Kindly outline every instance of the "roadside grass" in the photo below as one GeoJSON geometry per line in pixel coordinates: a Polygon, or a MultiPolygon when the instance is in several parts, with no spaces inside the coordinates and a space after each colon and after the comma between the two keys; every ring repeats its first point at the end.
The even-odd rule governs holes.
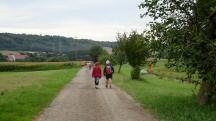
{"type": "Polygon", "coordinates": [[[0,75],[0,121],[30,121],[38,115],[43,109],[49,105],[49,104],[58,93],[64,86],[66,84],[74,77],[80,68],[74,68],[70,69],[54,70],[27,72],[1,72],[0,75]]]}
{"type": "Polygon", "coordinates": [[[214,107],[206,106],[200,106],[196,101],[195,93],[196,94],[197,92],[197,88],[196,90],[195,85],[187,83],[181,83],[177,81],[173,81],[172,79],[160,79],[159,77],[152,75],[145,75],[143,76],[143,80],[131,80],[130,77],[130,73],[131,67],[127,65],[124,65],[121,74],[115,74],[114,77],[113,83],[115,84],[124,90],[129,94],[146,109],[150,111],[156,118],[162,121],[215,121],[216,119],[216,111],[214,107]]]}

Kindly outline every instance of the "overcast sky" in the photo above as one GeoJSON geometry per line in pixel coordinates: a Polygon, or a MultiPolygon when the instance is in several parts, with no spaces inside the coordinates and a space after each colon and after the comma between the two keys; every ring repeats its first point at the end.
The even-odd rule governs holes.
{"type": "Polygon", "coordinates": [[[91,39],[101,41],[115,41],[116,33],[119,32],[128,32],[134,30],[142,31],[146,28],[146,24],[148,21],[148,19],[142,19],[138,16],[141,12],[138,8],[138,4],[143,0],[0,0],[0,32],[23,33],[31,34],[54,35],[59,35],[68,37],[81,38],[91,39]]]}

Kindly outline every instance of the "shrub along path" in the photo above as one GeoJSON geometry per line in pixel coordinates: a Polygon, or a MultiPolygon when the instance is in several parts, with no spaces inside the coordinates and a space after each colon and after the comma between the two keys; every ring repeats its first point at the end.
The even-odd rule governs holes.
{"type": "Polygon", "coordinates": [[[100,80],[103,84],[100,85],[100,89],[94,89],[94,85],[92,80],[90,77],[90,72],[84,69],[82,69],[70,84],[67,85],[60,93],[52,103],[35,121],[155,121],[155,119],[148,113],[141,108],[136,104],[134,102],[131,97],[126,94],[115,87],[112,89],[106,89],[104,83],[104,79],[100,80]]]}

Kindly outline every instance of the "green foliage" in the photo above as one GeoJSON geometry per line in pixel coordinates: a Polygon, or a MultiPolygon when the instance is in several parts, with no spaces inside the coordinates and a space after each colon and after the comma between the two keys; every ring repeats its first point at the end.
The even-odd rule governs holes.
{"type": "Polygon", "coordinates": [[[87,50],[91,48],[91,47],[95,45],[99,45],[105,47],[111,47],[115,45],[115,43],[113,42],[94,41],[86,39],[79,39],[69,38],[58,36],[51,36],[45,35],[47,36],[35,35],[18,34],[4,33],[0,33],[0,50],[5,50],[24,51],[33,51],[60,52],[66,52],[80,50],[87,50]]]}
{"type": "Polygon", "coordinates": [[[165,59],[161,60],[159,60],[154,66],[154,74],[161,78],[170,79],[176,80],[180,82],[193,83],[196,85],[198,84],[197,81],[198,79],[199,81],[199,78],[197,74],[192,75],[191,78],[187,78],[187,75],[185,71],[180,69],[176,69],[176,67],[167,68],[167,60],[165,59]]]}
{"type": "Polygon", "coordinates": [[[89,51],[87,50],[78,50],[76,51],[71,51],[67,53],[66,54],[70,61],[83,60],[89,60],[90,62],[91,58],[89,54],[89,51]]]}
{"type": "Polygon", "coordinates": [[[66,69],[70,68],[78,66],[74,63],[70,62],[64,62],[54,63],[50,62],[42,63],[29,63],[23,62],[15,63],[11,63],[7,62],[9,63],[0,63],[0,72],[4,72],[19,71],[33,71],[50,70],[66,69]]]}
{"type": "Polygon", "coordinates": [[[6,61],[6,57],[0,53],[0,62],[2,62],[6,61]]]}
{"type": "Polygon", "coordinates": [[[4,85],[5,90],[0,89],[1,93],[0,98],[0,120],[3,121],[29,121],[34,120],[35,116],[39,115],[43,109],[47,107],[52,101],[62,88],[75,76],[79,69],[80,68],[74,68],[72,69],[55,70],[47,71],[24,72],[4,72],[0,73],[0,86],[4,85]]]}
{"type": "Polygon", "coordinates": [[[134,69],[135,70],[131,73],[136,75],[132,75],[132,79],[139,79],[140,75],[140,66],[144,65],[146,62],[151,53],[150,54],[149,41],[142,35],[144,34],[139,34],[135,31],[134,31],[127,37],[126,38],[124,44],[124,48],[127,59],[129,63],[134,69]]]}
{"type": "Polygon", "coordinates": [[[207,83],[201,86],[199,94],[200,97],[199,100],[201,104],[209,103],[209,98],[211,98],[213,94],[215,94],[214,90],[216,87],[216,69],[214,65],[216,65],[216,37],[215,35],[216,31],[215,27],[216,23],[215,14],[215,10],[216,0],[184,0],[180,1],[176,0],[145,0],[140,6],[140,8],[147,9],[147,12],[143,14],[143,16],[147,15],[155,19],[150,23],[151,31],[149,31],[149,38],[154,44],[154,50],[160,53],[166,51],[167,53],[168,61],[171,66],[184,66],[187,72],[189,79],[193,74],[198,73],[199,78],[202,80],[202,83],[207,83]],[[201,87],[206,86],[208,87],[201,87]]]}
{"type": "Polygon", "coordinates": [[[120,49],[116,47],[114,48],[113,49],[113,57],[116,61],[117,63],[121,65],[125,63],[127,60],[126,55],[124,51],[118,50],[120,49]]]}
{"type": "MultiPolygon", "coordinates": [[[[87,50],[76,50],[78,51],[73,51],[61,53],[57,52],[26,52],[26,51],[21,53],[23,53],[24,54],[29,56],[25,59],[21,61],[34,62],[59,62],[74,61],[87,60],[91,60],[89,53],[87,50]]],[[[19,61],[21,60],[17,60],[15,61],[19,61]]]]}
{"type": "MultiPolygon", "coordinates": [[[[130,72],[132,68],[130,66],[126,65],[122,67],[122,73],[120,74],[114,74],[113,83],[117,85],[127,92],[129,94],[146,109],[150,111],[159,121],[215,121],[216,117],[215,113],[216,115],[215,107],[207,106],[200,106],[197,102],[196,104],[196,100],[193,95],[198,91],[193,84],[185,83],[181,83],[171,79],[160,79],[159,77],[152,75],[145,75],[144,80],[131,80],[130,77],[130,72]]],[[[118,68],[117,66],[114,67],[118,68]]]]}
{"type": "Polygon", "coordinates": [[[138,66],[134,67],[133,68],[131,71],[131,78],[134,79],[140,79],[140,67],[138,66]]]}
{"type": "Polygon", "coordinates": [[[113,65],[117,64],[116,63],[116,62],[112,55],[100,55],[98,59],[98,60],[100,63],[101,64],[105,65],[107,60],[109,60],[112,64],[113,65]]]}
{"type": "Polygon", "coordinates": [[[125,51],[129,64],[133,67],[140,66],[146,63],[146,61],[150,54],[149,41],[141,34],[139,34],[135,31],[133,31],[128,37],[125,42],[125,51]]]}
{"type": "Polygon", "coordinates": [[[98,57],[101,55],[107,55],[107,52],[100,46],[92,46],[89,51],[89,54],[94,62],[97,62],[98,61],[98,57]]]}
{"type": "Polygon", "coordinates": [[[29,57],[24,60],[21,61],[39,62],[62,62],[69,61],[69,55],[66,53],[50,52],[35,52],[33,53],[29,52],[31,53],[26,52],[26,53],[28,56],[29,57]]]}
{"type": "Polygon", "coordinates": [[[126,34],[125,33],[123,34],[118,34],[117,39],[117,45],[113,48],[112,52],[113,50],[113,57],[120,66],[119,65],[118,73],[120,73],[122,65],[126,62],[127,58],[126,59],[125,49],[124,51],[125,47],[124,49],[125,44],[126,43],[124,43],[127,38],[126,34]]]}

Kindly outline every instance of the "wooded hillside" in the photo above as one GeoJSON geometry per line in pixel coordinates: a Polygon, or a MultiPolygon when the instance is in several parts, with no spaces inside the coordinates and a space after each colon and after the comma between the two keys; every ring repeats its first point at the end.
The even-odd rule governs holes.
{"type": "Polygon", "coordinates": [[[20,34],[4,33],[0,33],[0,50],[4,50],[23,51],[39,51],[66,52],[78,50],[87,50],[94,45],[99,45],[103,47],[111,47],[115,45],[115,43],[113,42],[95,41],[87,39],[78,39],[70,38],[59,36],[54,36],[44,35],[46,36],[38,35],[34,35],[20,34]]]}

